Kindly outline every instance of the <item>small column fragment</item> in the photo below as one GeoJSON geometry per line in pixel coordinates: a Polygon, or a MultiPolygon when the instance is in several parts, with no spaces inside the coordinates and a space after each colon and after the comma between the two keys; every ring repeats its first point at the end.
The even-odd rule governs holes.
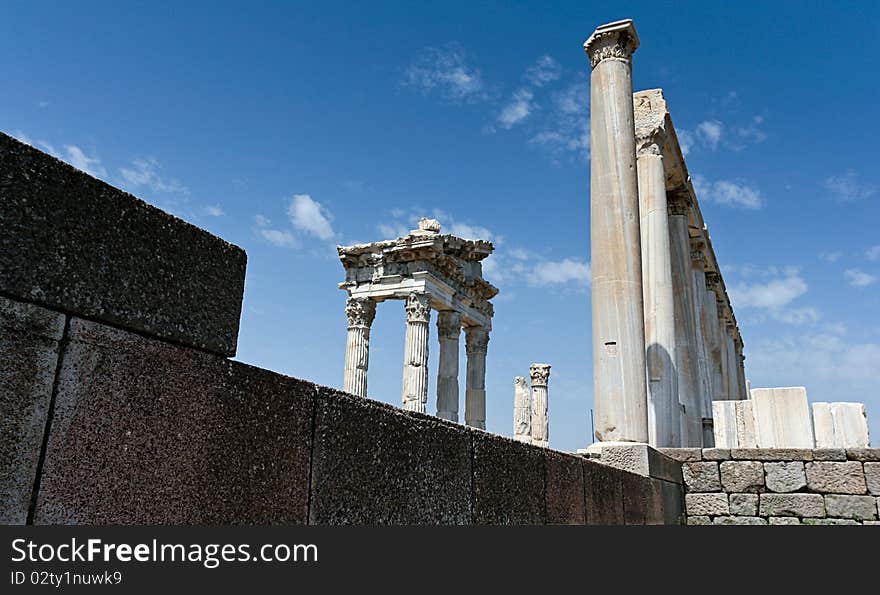
{"type": "Polygon", "coordinates": [[[437,417],[458,422],[459,396],[459,385],[458,381],[459,363],[459,340],[461,332],[461,315],[453,311],[440,311],[437,322],[440,349],[437,382],[437,417]]]}
{"type": "Polygon", "coordinates": [[[516,376],[514,382],[514,407],[513,436],[515,440],[527,443],[531,443],[531,428],[532,424],[531,403],[530,389],[525,377],[520,376],[516,376]]]}
{"type": "Polygon", "coordinates": [[[549,436],[548,397],[548,385],[551,365],[536,363],[531,365],[529,370],[530,374],[532,393],[532,422],[531,429],[532,443],[539,446],[548,446],[549,436]]]}
{"type": "Polygon", "coordinates": [[[403,378],[402,405],[404,409],[424,413],[426,409],[428,382],[428,349],[430,310],[430,295],[413,293],[408,296],[405,307],[407,319],[405,345],[403,378]]]}
{"type": "Polygon", "coordinates": [[[367,383],[369,359],[369,342],[371,325],[375,317],[376,305],[374,299],[349,297],[346,303],[346,313],[348,320],[348,330],[345,361],[343,390],[347,392],[362,397],[367,397],[367,383]]]}

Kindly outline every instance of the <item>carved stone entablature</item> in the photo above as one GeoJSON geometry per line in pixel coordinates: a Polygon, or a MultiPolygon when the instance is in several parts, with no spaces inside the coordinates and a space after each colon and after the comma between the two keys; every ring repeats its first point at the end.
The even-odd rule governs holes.
{"type": "Polygon", "coordinates": [[[430,296],[423,294],[412,293],[408,296],[405,307],[408,322],[417,322],[428,323],[430,319],[430,296]]]}
{"type": "Polygon", "coordinates": [[[690,243],[691,251],[690,255],[693,263],[701,263],[705,266],[706,257],[704,252],[705,248],[705,243],[700,239],[694,239],[692,238],[690,243]]]}
{"type": "Polygon", "coordinates": [[[468,327],[465,329],[466,343],[466,351],[468,354],[475,353],[485,353],[487,350],[489,339],[489,331],[484,327],[468,327]]]}
{"type": "Polygon", "coordinates": [[[532,386],[547,386],[549,381],[550,372],[551,366],[548,364],[535,363],[530,366],[529,370],[532,386]]]}
{"type": "Polygon", "coordinates": [[[651,131],[646,134],[637,134],[635,139],[637,156],[640,157],[647,155],[653,155],[662,157],[666,134],[663,130],[658,128],[651,131]]]}
{"type": "Polygon", "coordinates": [[[706,288],[718,294],[721,292],[721,276],[716,272],[709,271],[705,273],[706,288]]]}
{"type": "Polygon", "coordinates": [[[356,328],[358,327],[369,328],[374,320],[376,311],[376,302],[369,298],[363,298],[349,297],[346,303],[346,312],[349,328],[356,328]]]}
{"type": "Polygon", "coordinates": [[[595,68],[602,60],[613,59],[630,60],[632,55],[639,46],[639,39],[632,20],[626,19],[598,27],[584,44],[585,51],[590,61],[591,68],[595,68]]]}
{"type": "Polygon", "coordinates": [[[669,215],[688,215],[692,207],[692,202],[690,194],[686,187],[680,187],[671,190],[667,190],[667,206],[669,215]]]}

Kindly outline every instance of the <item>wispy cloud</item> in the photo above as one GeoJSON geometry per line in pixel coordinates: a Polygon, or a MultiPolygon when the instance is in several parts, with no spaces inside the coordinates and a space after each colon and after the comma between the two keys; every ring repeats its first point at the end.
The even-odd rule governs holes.
{"type": "Polygon", "coordinates": [[[297,229],[323,240],[331,240],[335,235],[332,225],[333,216],[325,207],[316,201],[309,194],[296,194],[292,198],[288,208],[288,215],[293,226],[297,229]]]}
{"type": "Polygon", "coordinates": [[[761,127],[764,122],[764,117],[759,115],[753,117],[751,121],[744,126],[737,127],[737,135],[742,139],[758,143],[762,142],[766,139],[768,135],[761,127]]]}
{"type": "Polygon", "coordinates": [[[873,284],[877,281],[877,277],[861,270],[857,268],[851,268],[844,271],[844,276],[849,284],[854,287],[866,287],[873,284]]]}
{"type": "Polygon", "coordinates": [[[222,208],[219,204],[213,205],[205,205],[202,210],[208,215],[214,217],[220,217],[225,214],[222,208]]]}
{"type": "Polygon", "coordinates": [[[508,103],[503,106],[497,118],[499,123],[503,128],[508,129],[526,119],[532,112],[535,108],[533,101],[534,94],[531,90],[524,88],[520,88],[514,93],[508,103]]]}
{"type": "Polygon", "coordinates": [[[536,286],[545,286],[567,284],[572,284],[583,287],[590,286],[591,276],[590,264],[585,260],[579,260],[571,258],[566,258],[558,261],[546,261],[535,264],[532,268],[528,280],[529,285],[536,286]]]}
{"type": "Polygon", "coordinates": [[[823,181],[822,186],[836,199],[843,202],[850,202],[864,199],[874,195],[876,191],[876,187],[874,185],[861,182],[858,175],[855,170],[849,169],[843,174],[830,176],[823,181]]]}
{"type": "Polygon", "coordinates": [[[829,263],[833,263],[839,260],[843,256],[842,252],[838,251],[832,252],[819,253],[819,258],[824,261],[829,263]]]}
{"type": "Polygon", "coordinates": [[[715,150],[722,138],[723,132],[723,124],[717,120],[707,120],[698,124],[696,128],[696,137],[713,150],[715,150]]]}
{"type": "Polygon", "coordinates": [[[865,258],[870,261],[876,261],[880,260],[880,245],[877,245],[870,247],[866,250],[865,254],[865,258]]]}
{"type": "Polygon", "coordinates": [[[817,323],[821,318],[820,310],[812,306],[795,305],[793,302],[807,293],[808,285],[796,267],[756,267],[751,265],[737,267],[729,266],[724,268],[727,273],[752,280],[730,284],[728,288],[732,305],[736,310],[753,310],[787,324],[800,325],[817,323]]]}
{"type": "Polygon", "coordinates": [[[589,109],[589,87],[585,76],[553,95],[550,110],[547,116],[530,139],[530,144],[544,147],[557,155],[572,155],[584,160],[589,156],[590,140],[589,109]]]}
{"type": "Polygon", "coordinates": [[[764,205],[764,200],[759,190],[740,182],[725,180],[708,181],[703,175],[695,174],[692,180],[698,199],[702,202],[711,202],[722,205],[752,210],[761,209],[764,205]]]}
{"type": "Polygon", "coordinates": [[[177,179],[164,177],[160,173],[162,168],[158,161],[152,157],[133,159],[130,166],[120,168],[119,173],[124,182],[134,189],[148,188],[155,192],[185,194],[189,193],[189,189],[177,179]]]}
{"type": "Polygon", "coordinates": [[[545,55],[538,58],[534,64],[526,70],[524,77],[528,82],[537,87],[541,87],[560,78],[562,71],[560,64],[549,55],[545,55]]]}
{"type": "Polygon", "coordinates": [[[63,145],[61,150],[56,149],[53,145],[46,141],[42,140],[33,141],[29,136],[20,130],[16,130],[10,134],[19,141],[40,149],[56,158],[64,161],[76,168],[86,173],[95,177],[106,178],[108,173],[101,163],[101,159],[95,155],[89,155],[77,145],[67,144],[63,145]]]}
{"type": "Polygon", "coordinates": [[[252,229],[256,235],[274,246],[286,248],[297,248],[300,244],[299,240],[289,231],[272,227],[271,220],[262,215],[256,215],[254,218],[254,225],[252,229]]]}
{"type": "Polygon", "coordinates": [[[456,103],[481,101],[487,98],[486,87],[479,69],[469,64],[464,50],[458,43],[449,43],[439,48],[426,48],[416,60],[412,62],[406,70],[401,84],[419,91],[424,94],[437,93],[446,100],[456,103]]]}

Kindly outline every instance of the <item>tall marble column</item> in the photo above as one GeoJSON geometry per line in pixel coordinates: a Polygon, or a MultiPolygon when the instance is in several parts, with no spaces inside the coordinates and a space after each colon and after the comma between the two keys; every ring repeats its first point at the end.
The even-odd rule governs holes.
{"type": "Polygon", "coordinates": [[[656,447],[681,447],[680,409],[678,401],[678,380],[674,361],[675,339],[674,295],[673,291],[669,228],[663,159],[661,150],[666,134],[657,129],[652,136],[637,139],[637,159],[645,333],[647,376],[647,410],[649,443],[656,447]]]}
{"type": "Polygon", "coordinates": [[[723,313],[721,305],[721,295],[720,276],[715,272],[705,272],[707,320],[707,328],[711,336],[713,365],[712,376],[712,392],[714,401],[728,400],[726,374],[727,363],[726,350],[726,336],[723,321],[723,313]]]}
{"type": "Polygon", "coordinates": [[[376,302],[369,298],[361,298],[349,297],[346,303],[346,313],[348,321],[348,329],[345,360],[343,390],[349,393],[363,397],[367,397],[367,384],[369,357],[369,342],[371,325],[375,317],[376,307],[376,302]]]}
{"type": "Polygon", "coordinates": [[[461,332],[461,315],[453,311],[440,311],[438,315],[437,323],[440,346],[437,382],[437,417],[458,422],[459,398],[459,384],[458,380],[459,366],[459,340],[461,332]]]}
{"type": "Polygon", "coordinates": [[[691,447],[699,447],[702,443],[702,420],[695,340],[693,298],[691,291],[692,282],[688,220],[690,209],[690,197],[686,189],[682,188],[669,193],[667,198],[669,217],[670,243],[672,258],[672,275],[675,298],[675,361],[678,377],[679,401],[684,407],[684,412],[681,420],[682,446],[691,447]]]}
{"type": "Polygon", "coordinates": [[[465,327],[467,364],[466,377],[466,387],[465,420],[467,425],[481,429],[485,429],[486,410],[486,393],[485,389],[486,357],[489,335],[487,328],[480,326],[465,327]]]}
{"type": "Polygon", "coordinates": [[[734,400],[740,400],[745,398],[740,389],[739,382],[739,373],[740,363],[737,357],[734,336],[734,327],[733,323],[728,323],[725,328],[726,332],[726,351],[728,359],[728,376],[727,374],[729,399],[734,400]]]}
{"type": "Polygon", "coordinates": [[[430,295],[413,293],[408,296],[405,305],[407,319],[405,343],[402,400],[404,409],[424,413],[426,409],[428,382],[428,349],[430,310],[430,295]]]}
{"type": "Polygon", "coordinates": [[[703,301],[705,297],[705,263],[703,251],[704,244],[703,240],[692,240],[690,244],[691,282],[690,292],[693,299],[692,303],[694,326],[694,336],[697,358],[698,394],[701,410],[702,446],[707,446],[713,442],[711,427],[712,409],[712,395],[710,357],[706,339],[703,301]]]}
{"type": "Polygon", "coordinates": [[[743,346],[741,337],[738,336],[735,344],[736,350],[736,355],[738,378],[738,384],[740,392],[740,399],[749,399],[749,392],[745,375],[744,366],[745,357],[743,353],[743,346]]]}
{"type": "Polygon", "coordinates": [[[529,370],[530,374],[532,393],[532,418],[531,431],[532,443],[539,446],[548,446],[549,436],[548,397],[548,385],[551,365],[536,363],[531,365],[529,370]]]}
{"type": "Polygon", "coordinates": [[[591,64],[591,205],[592,335],[596,439],[600,441],[625,441],[646,443],[648,439],[645,339],[640,236],[638,184],[636,165],[631,56],[640,43],[632,21],[625,20],[598,27],[584,45],[591,64]]]}
{"type": "Polygon", "coordinates": [[[514,439],[526,443],[531,443],[531,429],[532,425],[531,404],[531,398],[529,386],[525,378],[521,376],[516,376],[514,380],[514,439]]]}

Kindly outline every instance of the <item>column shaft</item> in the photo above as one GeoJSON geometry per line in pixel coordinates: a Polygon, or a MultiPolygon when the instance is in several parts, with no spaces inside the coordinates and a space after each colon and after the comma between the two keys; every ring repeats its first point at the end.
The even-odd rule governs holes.
{"type": "Polygon", "coordinates": [[[739,374],[740,366],[736,354],[736,350],[734,338],[734,328],[732,323],[725,326],[726,344],[726,352],[728,360],[728,376],[727,374],[729,400],[739,400],[744,398],[740,389],[739,374]]]}
{"type": "Polygon", "coordinates": [[[410,294],[406,302],[407,325],[406,329],[402,395],[403,409],[425,413],[426,408],[428,385],[428,347],[430,311],[430,296],[423,294],[410,294]]]}
{"type": "Polygon", "coordinates": [[[525,378],[521,376],[516,376],[514,382],[514,417],[513,435],[514,439],[522,442],[531,443],[531,429],[532,425],[531,400],[529,386],[525,378]]]}
{"type": "Polygon", "coordinates": [[[437,383],[437,417],[458,422],[459,398],[459,384],[458,380],[459,366],[459,341],[461,329],[461,315],[453,311],[440,311],[437,322],[440,347],[437,383]]]}
{"type": "Polygon", "coordinates": [[[488,342],[489,338],[487,329],[483,327],[467,327],[465,331],[466,339],[466,352],[467,356],[465,418],[467,425],[485,430],[486,410],[486,394],[485,390],[486,356],[488,342]]]}
{"type": "Polygon", "coordinates": [[[367,384],[369,357],[369,346],[370,328],[375,316],[376,303],[368,298],[355,298],[349,297],[346,304],[346,313],[348,320],[348,329],[344,373],[343,391],[363,397],[367,397],[367,384]]]}
{"type": "Polygon", "coordinates": [[[709,446],[714,440],[711,429],[712,407],[712,385],[710,359],[706,337],[703,301],[705,297],[705,268],[701,241],[691,245],[691,295],[693,300],[692,309],[697,357],[698,391],[699,398],[702,434],[701,444],[705,447],[709,446]]]}
{"type": "Polygon", "coordinates": [[[549,437],[548,396],[548,385],[551,366],[546,364],[531,364],[530,373],[532,392],[532,418],[531,433],[532,443],[539,446],[548,447],[549,437]]]}

